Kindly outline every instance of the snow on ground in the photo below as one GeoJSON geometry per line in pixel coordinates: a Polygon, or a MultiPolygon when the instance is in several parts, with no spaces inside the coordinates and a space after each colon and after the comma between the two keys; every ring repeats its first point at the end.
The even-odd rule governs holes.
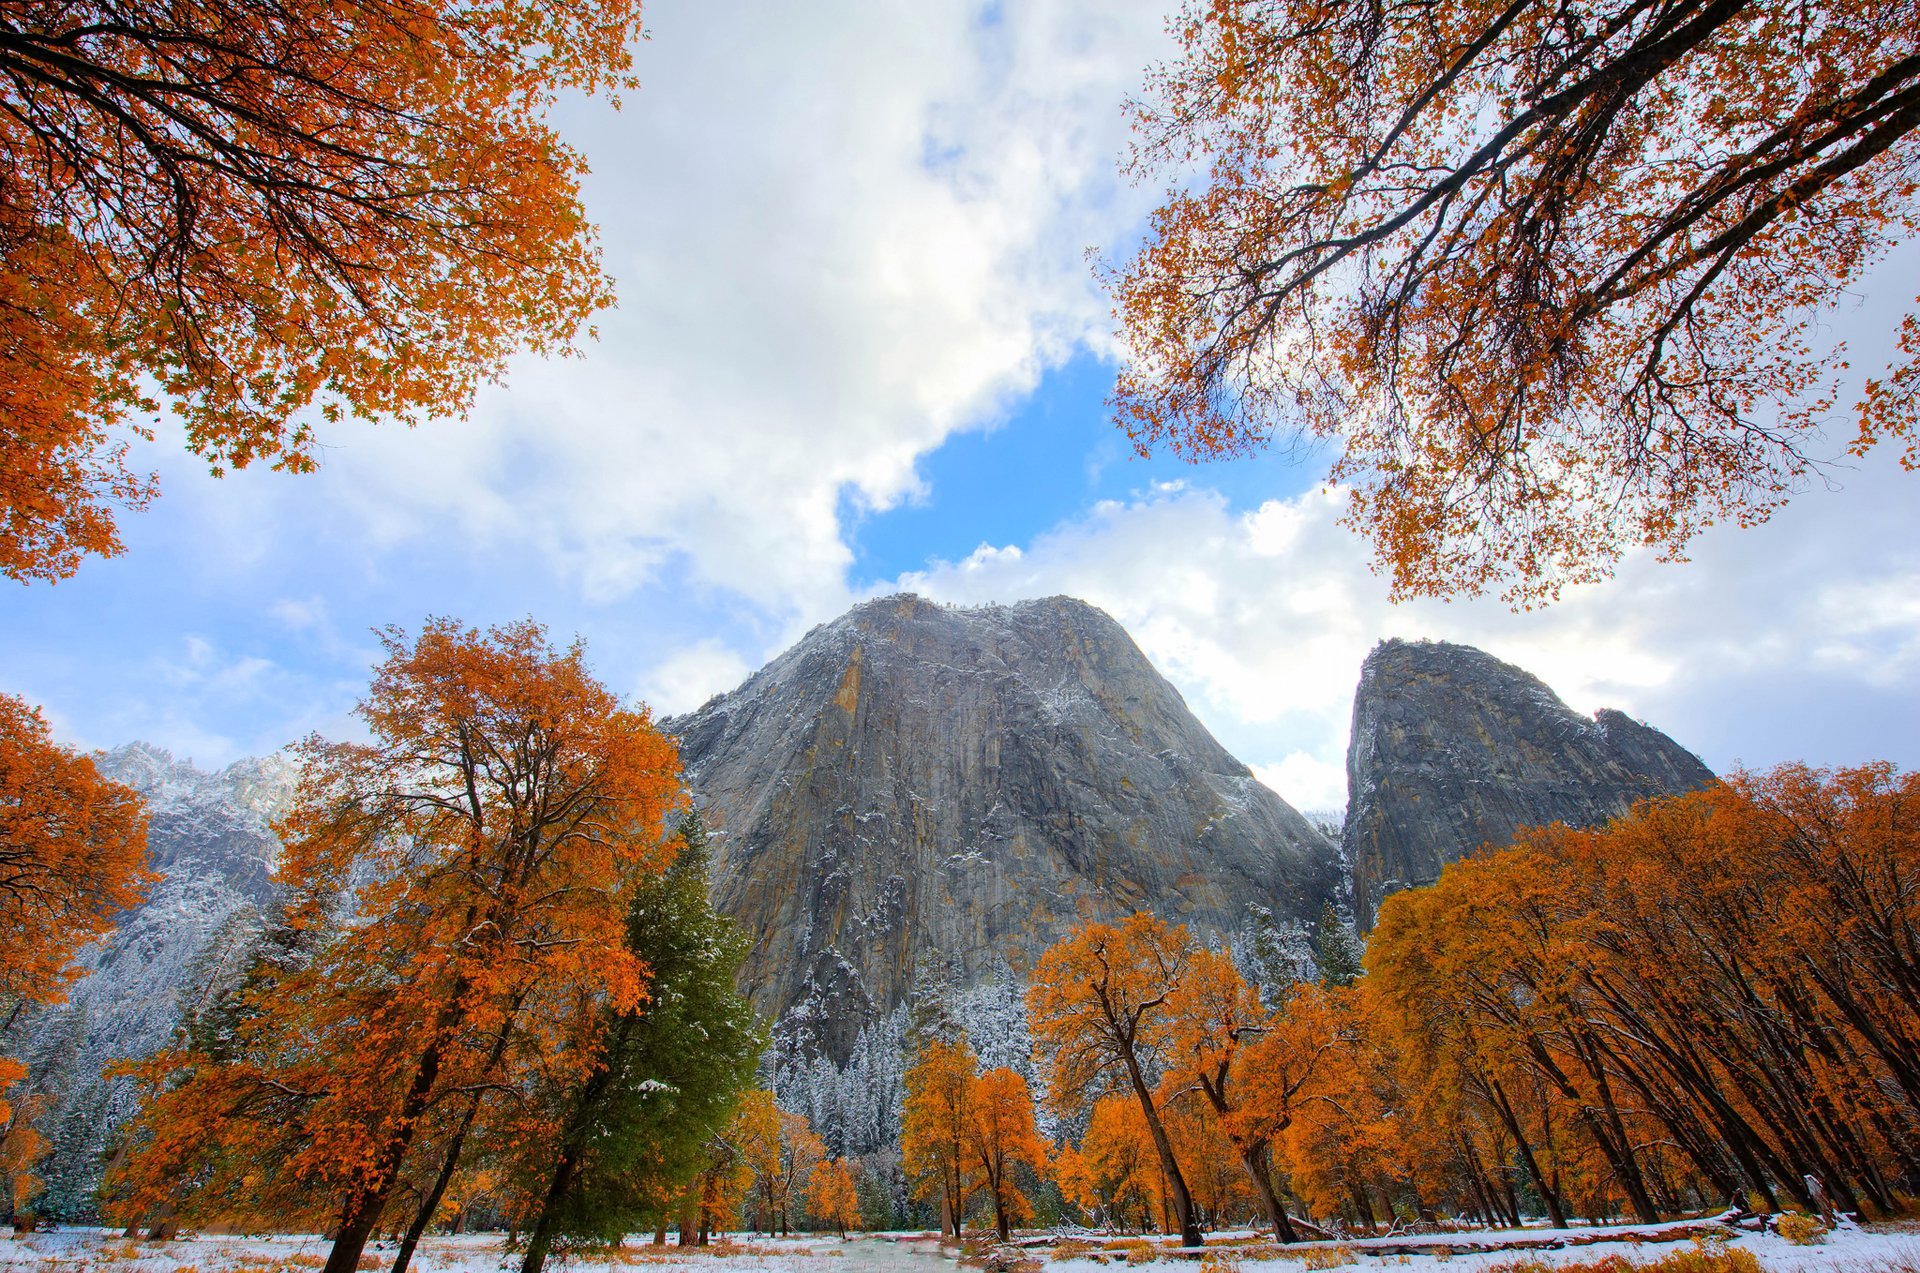
{"type": "MultiPolygon", "coordinates": [[[[73,1228],[0,1239],[0,1273],[318,1273],[331,1245],[316,1234],[249,1237],[214,1235],[184,1236],[168,1242],[123,1240],[116,1230],[73,1228]]],[[[695,1273],[712,1273],[721,1258],[728,1273],[829,1273],[842,1273],[841,1260],[825,1263],[844,1249],[838,1238],[806,1237],[786,1239],[747,1238],[702,1249],[682,1250],[674,1245],[653,1247],[645,1236],[632,1239],[620,1252],[547,1262],[550,1273],[599,1273],[639,1266],[649,1273],[672,1273],[676,1267],[695,1273]]],[[[518,1256],[507,1253],[499,1233],[424,1239],[411,1264],[418,1273],[497,1273],[518,1268],[518,1256]]],[[[392,1245],[369,1245],[360,1268],[378,1273],[392,1264],[392,1245]]]]}
{"type": "MultiPolygon", "coordinates": [[[[1047,1273],[1194,1273],[1193,1259],[1205,1256],[1239,1265],[1242,1273],[1291,1273],[1296,1260],[1307,1270],[1372,1273],[1478,1273],[1520,1261],[1556,1266],[1593,1263],[1614,1255],[1642,1265],[1671,1254],[1695,1250],[1691,1232],[1721,1235],[1731,1231],[1714,1221],[1652,1226],[1513,1230],[1300,1243],[1278,1248],[1268,1242],[1237,1248],[1230,1237],[1201,1251],[1179,1253],[1168,1247],[1163,1258],[1136,1264],[1117,1253],[1092,1253],[1048,1260],[1047,1273]]],[[[1739,1232],[1727,1246],[1751,1252],[1769,1273],[1920,1273],[1920,1227],[1910,1223],[1866,1228],[1845,1222],[1817,1245],[1797,1246],[1773,1233],[1739,1232]]]]}
{"type": "MultiPolygon", "coordinates": [[[[1719,1225],[1704,1223],[1637,1228],[1530,1230],[1302,1243],[1282,1248],[1252,1242],[1252,1234],[1217,1234],[1204,1252],[1181,1252],[1151,1239],[1159,1257],[1137,1264],[1121,1250],[1080,1252],[1047,1259],[1043,1273],[1219,1273],[1238,1265],[1241,1273],[1489,1273],[1493,1266],[1523,1261],[1554,1266],[1587,1264],[1617,1255],[1639,1265],[1694,1248],[1685,1230],[1726,1231],[1719,1225]],[[1541,1241],[1562,1241],[1568,1244],[1543,1249],[1541,1241]],[[1467,1244],[1490,1249],[1461,1251],[1467,1244]]],[[[0,1273],[317,1273],[329,1245],[313,1234],[263,1237],[191,1236],[168,1242],[127,1241],[108,1230],[74,1229],[0,1239],[0,1273]]],[[[616,1273],[636,1265],[648,1273],[714,1273],[721,1260],[727,1273],[952,1273],[956,1266],[934,1254],[935,1243],[889,1237],[744,1239],[701,1249],[653,1246],[642,1236],[618,1252],[548,1262],[554,1273],[616,1273]]],[[[1909,1224],[1865,1229],[1847,1224],[1818,1245],[1796,1246],[1772,1233],[1739,1233],[1730,1246],[1753,1253],[1767,1273],[1920,1273],[1920,1226],[1909,1224]]],[[[497,1233],[427,1239],[414,1259],[418,1273],[498,1273],[518,1267],[497,1233]]],[[[370,1247],[361,1268],[377,1273],[391,1263],[391,1247],[370,1247]]]]}

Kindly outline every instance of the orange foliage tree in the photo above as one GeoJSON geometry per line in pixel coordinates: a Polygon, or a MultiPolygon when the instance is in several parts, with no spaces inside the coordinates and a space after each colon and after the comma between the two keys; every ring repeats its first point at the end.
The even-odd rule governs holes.
{"type": "Polygon", "coordinates": [[[1749,1191],[1769,1204],[1815,1205],[1810,1177],[1842,1207],[1889,1211],[1920,1179],[1920,1089],[1915,1040],[1920,1039],[1920,834],[1914,829],[1920,779],[1880,764],[1831,774],[1790,766],[1677,799],[1650,802],[1601,829],[1530,831],[1514,848],[1449,867],[1435,887],[1394,897],[1374,933],[1367,980],[1381,1019],[1403,1048],[1414,1108],[1435,1125],[1428,1155],[1452,1151],[1479,1210],[1515,1216],[1485,1164],[1515,1155],[1559,1223],[1574,1208],[1595,1216],[1626,1208],[1643,1216],[1694,1209],[1749,1191]]]}
{"type": "MultiPolygon", "coordinates": [[[[1552,598],[1565,583],[1606,576],[1626,548],[1643,545],[1675,557],[1706,524],[1764,521],[1825,457],[1815,450],[1845,353],[1820,349],[1814,324],[1892,243],[1920,228],[1920,7],[1911,0],[1818,0],[1791,7],[1664,0],[1468,0],[1443,6],[1387,6],[1372,0],[1222,0],[1190,5],[1174,26],[1183,54],[1156,74],[1137,116],[1136,175],[1200,165],[1201,182],[1167,197],[1138,256],[1111,285],[1130,362],[1114,394],[1117,417],[1143,453],[1161,445],[1193,458],[1241,454],[1281,436],[1336,440],[1332,479],[1353,483],[1348,521],[1368,536],[1399,597],[1502,587],[1517,604],[1552,598]]],[[[1907,468],[1920,466],[1920,322],[1908,315],[1896,364],[1861,395],[1851,452],[1898,434],[1907,468]]]]}
{"type": "Polygon", "coordinates": [[[1248,1068],[1246,1052],[1272,1028],[1272,1015],[1261,1004],[1258,987],[1246,984],[1227,953],[1203,949],[1195,952],[1168,1005],[1173,1027],[1170,1078],[1196,1086],[1246,1171],[1249,1182],[1279,1240],[1293,1242],[1295,1235],[1272,1181],[1271,1143],[1274,1132],[1285,1129],[1285,1124],[1247,1118],[1240,1090],[1248,1084],[1273,1080],[1273,1073],[1262,1067],[1248,1068]]]}
{"type": "Polygon", "coordinates": [[[904,1077],[905,1093],[902,1116],[902,1166],[917,1198],[939,1197],[943,1232],[959,1237],[970,1190],[967,1148],[977,1062],[964,1033],[953,1039],[928,1038],[904,1077]]]}
{"type": "Polygon", "coordinates": [[[1141,1227],[1150,1227],[1163,1212],[1164,1187],[1156,1149],[1137,1100],[1130,1094],[1110,1094],[1095,1099],[1078,1154],[1078,1173],[1069,1179],[1078,1186],[1075,1201],[1114,1228],[1130,1228],[1137,1217],[1141,1227]]]}
{"type": "MultiPolygon", "coordinates": [[[[80,947],[111,932],[120,913],[138,904],[153,876],[145,870],[147,819],[140,796],[129,787],[102,779],[91,759],[56,744],[40,713],[16,697],[0,694],[0,1048],[29,1005],[61,1002],[67,985],[81,974],[72,959],[80,947]]],[[[12,1123],[6,1089],[27,1076],[23,1064],[0,1054],[0,1137],[12,1123]]]]}
{"type": "Polygon", "coordinates": [[[1034,1102],[1025,1079],[1012,1070],[1001,1066],[982,1075],[973,1083],[965,1126],[966,1151],[974,1178],[991,1199],[998,1236],[1003,1243],[1009,1240],[1011,1225],[1031,1218],[1031,1205],[1014,1180],[1015,1166],[1023,1163],[1037,1175],[1045,1173],[1048,1162],[1047,1144],[1038,1135],[1034,1115],[1034,1102]]]}
{"type": "Polygon", "coordinates": [[[532,621],[481,632],[435,619],[411,643],[395,629],[360,712],[373,743],[304,742],[295,808],[281,823],[290,929],[328,934],[312,957],[268,969],[248,988],[231,1037],[212,1050],[172,1049],[141,1067],[153,1090],[117,1184],[127,1213],[174,1207],[184,1216],[266,1213],[334,1226],[327,1273],[352,1273],[423,1132],[462,1108],[461,1095],[595,1064],[596,1047],[582,1032],[602,1003],[619,1012],[640,1001],[646,970],[627,949],[623,928],[632,888],[665,865],[664,818],[679,797],[675,750],[642,709],[628,709],[591,677],[579,644],[558,652],[532,621]]]}
{"type": "Polygon", "coordinates": [[[723,1133],[708,1143],[706,1157],[684,1200],[679,1243],[688,1244],[690,1230],[695,1234],[698,1245],[705,1246],[713,1233],[726,1231],[740,1224],[740,1211],[753,1186],[754,1174],[739,1145],[740,1111],[735,1115],[723,1133]]]}
{"type": "Polygon", "coordinates": [[[771,1233],[775,1228],[777,1205],[776,1191],[781,1175],[781,1129],[780,1112],[771,1092],[757,1088],[744,1092],[725,1133],[725,1140],[733,1146],[748,1182],[747,1194],[752,1200],[755,1227],[771,1233]]]}
{"type": "Polygon", "coordinates": [[[1259,1208],[1253,1182],[1249,1177],[1236,1147],[1219,1117],[1196,1087],[1171,1072],[1157,1091],[1164,1123],[1199,1212],[1211,1226],[1233,1225],[1252,1220],[1259,1208]]]}
{"type": "Polygon", "coordinates": [[[807,1209],[814,1221],[833,1227],[844,1238],[848,1229],[859,1227],[861,1218],[858,1197],[852,1168],[842,1159],[828,1159],[814,1168],[807,1188],[807,1209]]]}
{"type": "Polygon", "coordinates": [[[21,0],[0,11],[0,571],[22,579],[69,576],[85,554],[119,552],[112,505],[143,506],[155,481],[125,468],[125,434],[145,434],[157,391],[179,407],[190,447],[220,471],[262,459],[297,472],[315,467],[320,425],[348,416],[417,419],[466,411],[480,382],[496,378],[515,349],[560,350],[612,295],[578,199],[584,164],[542,120],[559,94],[630,86],[630,44],[641,28],[636,0],[589,5],[523,0],[390,6],[292,0],[208,0],[188,10],[149,0],[112,6],[21,0]]]}
{"type": "Polygon", "coordinates": [[[769,1234],[791,1232],[792,1213],[804,1198],[809,1175],[826,1157],[825,1145],[805,1117],[779,1108],[772,1093],[762,1089],[750,1089],[742,1095],[739,1107],[729,1125],[727,1139],[735,1145],[752,1175],[752,1195],[757,1225],[769,1234]]]}
{"type": "Polygon", "coordinates": [[[1197,1246],[1202,1240],[1192,1199],[1159,1114],[1146,1074],[1153,1061],[1165,1053],[1171,1040],[1170,996],[1185,974],[1195,949],[1184,927],[1165,924],[1149,914],[1137,912],[1118,924],[1088,922],[1049,948],[1036,965],[1027,1002],[1036,1051],[1046,1060],[1048,1099],[1064,1113],[1093,1094],[1113,1090],[1130,1092],[1139,1104],[1163,1173],[1184,1245],[1197,1246]]]}

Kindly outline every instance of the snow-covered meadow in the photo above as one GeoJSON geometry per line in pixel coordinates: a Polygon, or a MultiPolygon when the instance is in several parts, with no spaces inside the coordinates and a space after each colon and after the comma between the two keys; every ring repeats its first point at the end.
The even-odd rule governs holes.
{"type": "MultiPolygon", "coordinates": [[[[1677,1255],[1700,1255],[1722,1248],[1719,1225],[1648,1228],[1529,1230],[1301,1243],[1283,1248],[1245,1236],[1217,1235],[1203,1251],[1180,1250],[1159,1239],[1080,1238],[1053,1246],[1030,1239],[1022,1243],[1017,1264],[1028,1273],[1250,1273],[1263,1264],[1274,1273],[1375,1273],[1521,1273],[1605,1263],[1607,1273],[1621,1273],[1677,1255]],[[1704,1248],[1686,1230],[1716,1234],[1704,1248]]],[[[73,1229],[21,1235],[0,1243],[0,1273],[313,1273],[324,1261],[327,1244],[315,1235],[252,1237],[205,1235],[160,1242],[126,1240],[105,1229],[73,1229]]],[[[574,1257],[561,1266],[582,1273],[638,1267],[652,1273],[759,1273],[936,1273],[957,1268],[928,1234],[730,1240],[705,1249],[652,1245],[641,1237],[617,1251],[574,1257]]],[[[1749,1253],[1766,1273],[1920,1273],[1920,1223],[1863,1227],[1847,1224],[1813,1245],[1796,1245],[1773,1233],[1741,1232],[1723,1244],[1726,1250],[1749,1253]]],[[[427,1239],[413,1262],[424,1273],[500,1273],[518,1266],[496,1234],[427,1239]]],[[[372,1249],[361,1263],[371,1273],[384,1267],[388,1253],[372,1249]]],[[[1704,1258],[1695,1273],[1726,1273],[1727,1263],[1704,1258]]],[[[1017,1265],[1009,1253],[985,1260],[990,1268],[1017,1265]]]]}

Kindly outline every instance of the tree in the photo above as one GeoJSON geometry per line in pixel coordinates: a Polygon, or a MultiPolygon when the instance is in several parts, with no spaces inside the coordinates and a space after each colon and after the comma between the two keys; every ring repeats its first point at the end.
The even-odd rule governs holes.
{"type": "MultiPolygon", "coordinates": [[[[1201,165],[1199,188],[1168,195],[1137,258],[1111,284],[1130,362],[1113,395],[1117,417],[1142,452],[1165,446],[1191,458],[1237,455],[1285,437],[1333,440],[1332,480],[1353,483],[1348,522],[1369,537],[1397,597],[1503,589],[1519,605],[1552,599],[1564,584],[1607,576],[1625,549],[1644,545],[1675,558],[1705,525],[1762,522],[1819,468],[1816,434],[1845,355],[1816,349],[1811,326],[1920,215],[1914,180],[1920,113],[1920,13],[1910,0],[1822,0],[1790,7],[1687,0],[1488,0],[1396,7],[1369,0],[1234,0],[1190,7],[1175,26],[1184,52],[1156,75],[1137,117],[1136,173],[1201,165]]],[[[1848,450],[1857,456],[1888,435],[1905,440],[1904,465],[1920,467],[1920,320],[1906,318],[1899,362],[1864,391],[1848,450]]]]}
{"type": "Polygon", "coordinates": [[[560,350],[611,296],[578,195],[584,164],[541,119],[559,94],[629,87],[629,44],[640,32],[636,0],[594,5],[512,0],[399,7],[296,0],[211,0],[189,12],[152,0],[114,6],[23,0],[0,15],[0,442],[0,573],[21,579],[68,577],[85,554],[119,552],[112,505],[139,509],[155,494],[155,480],[125,468],[126,435],[152,436],[144,422],[164,395],[183,415],[189,446],[218,472],[264,459],[293,472],[315,468],[321,426],[348,416],[415,420],[467,411],[478,383],[497,378],[516,349],[560,350]]]}
{"type": "Polygon", "coordinates": [[[1011,1224],[1030,1218],[1031,1205],[1014,1180],[1015,1165],[1024,1164],[1037,1175],[1045,1172],[1048,1160],[1047,1147],[1035,1127],[1033,1100],[1024,1077],[1002,1066],[984,1073],[974,1084],[967,1114],[965,1133],[970,1170],[979,1185],[985,1189],[993,1205],[997,1233],[1002,1242],[1009,1241],[1011,1224]]]}
{"type": "Polygon", "coordinates": [[[372,743],[304,742],[294,808],[280,824],[292,928],[334,934],[312,958],[259,979],[226,1057],[175,1048],[140,1067],[153,1092],[136,1128],[136,1150],[119,1176],[127,1213],[168,1206],[216,1216],[230,1208],[333,1225],[327,1273],[351,1273],[425,1132],[437,1143],[467,1106],[461,1095],[561,1081],[595,1066],[599,1010],[628,1011],[640,1000],[646,969],[623,940],[632,893],[665,866],[664,818],[679,798],[675,750],[642,709],[627,709],[589,675],[580,645],[556,652],[532,621],[483,632],[435,619],[410,643],[394,629],[360,711],[372,743]]]}
{"type": "MultiPolygon", "coordinates": [[[[707,1245],[711,1234],[728,1230],[738,1225],[740,1209],[754,1185],[754,1172],[733,1138],[741,1124],[741,1113],[737,1110],[726,1131],[708,1142],[706,1156],[689,1194],[688,1208],[699,1246],[707,1245]]],[[[684,1218],[679,1241],[687,1245],[688,1231],[684,1218]]]]}
{"type": "Polygon", "coordinates": [[[1242,1089],[1249,1085],[1271,1085],[1275,1076],[1262,1068],[1249,1072],[1246,1053],[1273,1030],[1273,1019],[1260,1002],[1258,991],[1243,981],[1228,954],[1201,949],[1193,954],[1191,964],[1168,1005],[1173,1024],[1172,1072],[1197,1086],[1239,1158],[1278,1241],[1291,1242],[1296,1236],[1272,1181],[1271,1140],[1288,1125],[1285,1118],[1248,1118],[1242,1089]]]}
{"type": "MultiPolygon", "coordinates": [[[[41,714],[18,698],[0,693],[0,1048],[28,1005],[60,1002],[80,970],[72,961],[80,948],[112,931],[120,914],[141,902],[146,885],[158,878],[146,870],[147,819],[142,800],[132,788],[103,779],[91,759],[55,743],[41,714]]],[[[0,1130],[8,1124],[7,1085],[27,1078],[24,1065],[0,1054],[0,1130]]]]}
{"type": "Polygon", "coordinates": [[[826,1157],[824,1144],[812,1130],[806,1118],[778,1107],[772,1094],[762,1089],[751,1089],[742,1095],[739,1109],[729,1126],[727,1139],[735,1145],[752,1174],[758,1226],[770,1235],[790,1233],[793,1204],[803,1196],[810,1171],[826,1157]]]}
{"type": "Polygon", "coordinates": [[[544,1101],[543,1115],[559,1134],[533,1140],[531,1159],[545,1185],[527,1229],[521,1273],[538,1273],[557,1239],[615,1244],[650,1217],[664,1220],[705,1165],[711,1140],[722,1131],[765,1043],[757,1018],[733,983],[749,942],[732,921],[716,914],[708,896],[709,855],[698,812],[688,812],[679,829],[680,850],[663,876],[640,886],[627,913],[627,948],[650,969],[645,1002],[625,1012],[612,1012],[602,1031],[596,1070],[544,1101]]]}
{"type": "Polygon", "coordinates": [[[734,1149],[750,1180],[749,1195],[754,1202],[754,1227],[770,1234],[776,1231],[778,1204],[777,1192],[781,1178],[781,1130],[780,1113],[772,1093],[759,1087],[744,1092],[724,1137],[734,1149]]]}
{"type": "Polygon", "coordinates": [[[770,1184],[769,1195],[775,1202],[781,1235],[792,1233],[794,1213],[798,1211],[813,1170],[827,1158],[824,1144],[804,1116],[780,1109],[779,1114],[780,1140],[777,1172],[770,1184]]]}
{"type": "Polygon", "coordinates": [[[834,1227],[843,1239],[849,1227],[859,1228],[861,1217],[859,1199],[853,1172],[844,1159],[828,1159],[815,1168],[808,1186],[807,1209],[814,1220],[834,1227]]]}
{"type": "Polygon", "coordinates": [[[1076,1199],[1089,1210],[1099,1209],[1109,1226],[1128,1227],[1128,1218],[1136,1216],[1148,1226],[1163,1192],[1156,1148],[1137,1101],[1129,1094],[1111,1094],[1095,1099],[1079,1152],[1079,1171],[1074,1181],[1079,1187],[1076,1199]]]}
{"type": "Polygon", "coordinates": [[[1037,963],[1029,996],[1031,1028],[1037,1051],[1044,1051],[1048,1061],[1046,1089],[1051,1102],[1063,1112],[1101,1092],[1130,1091],[1139,1104],[1168,1185],[1184,1245],[1199,1246],[1202,1240],[1192,1200],[1154,1101],[1148,1072],[1165,1050],[1170,1038],[1169,998],[1184,977],[1195,949],[1184,927],[1165,924],[1149,914],[1137,912],[1118,924],[1087,922],[1048,949],[1037,963]]]}
{"type": "Polygon", "coordinates": [[[1330,987],[1350,986],[1363,972],[1361,945],[1350,924],[1343,919],[1331,902],[1323,903],[1316,941],[1316,962],[1319,967],[1321,985],[1330,987]]]}
{"type": "Polygon", "coordinates": [[[904,1080],[906,1094],[902,1114],[902,1163],[916,1198],[939,1197],[943,1232],[959,1238],[969,1193],[966,1146],[976,1075],[976,1059],[963,1031],[950,1040],[933,1033],[926,1035],[904,1080]]]}

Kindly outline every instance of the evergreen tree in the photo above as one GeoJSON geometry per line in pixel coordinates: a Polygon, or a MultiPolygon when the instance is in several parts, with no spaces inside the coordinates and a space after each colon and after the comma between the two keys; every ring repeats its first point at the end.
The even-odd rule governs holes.
{"type": "Polygon", "coordinates": [[[1320,972],[1320,984],[1329,987],[1349,986],[1363,974],[1361,944],[1351,925],[1343,919],[1332,903],[1328,902],[1323,906],[1316,949],[1316,959],[1320,972]]]}
{"type": "Polygon", "coordinates": [[[921,956],[916,966],[906,1002],[908,1013],[904,1042],[907,1053],[917,1055],[933,1042],[952,1043],[959,1039],[966,1029],[958,1008],[961,973],[952,958],[935,953],[926,953],[921,956]]]}
{"type": "Polygon", "coordinates": [[[606,1025],[600,1070],[560,1100],[559,1158],[547,1169],[544,1196],[529,1228],[522,1273],[538,1273],[549,1251],[559,1244],[613,1243],[676,1204],[685,1187],[707,1166],[708,1144],[725,1127],[738,1093],[750,1081],[766,1038],[750,1007],[734,988],[734,978],[749,942],[731,921],[716,914],[707,895],[708,855],[698,813],[690,813],[679,829],[683,847],[662,879],[641,889],[629,915],[629,944],[652,971],[647,1000],[636,1011],[615,1015],[606,1025]]]}

